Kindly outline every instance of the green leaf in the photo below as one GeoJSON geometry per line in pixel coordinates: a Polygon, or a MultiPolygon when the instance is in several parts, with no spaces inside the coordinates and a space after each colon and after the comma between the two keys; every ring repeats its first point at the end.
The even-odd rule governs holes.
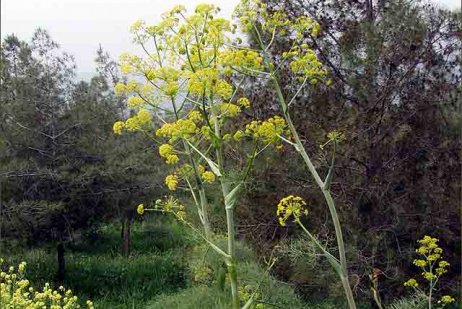
{"type": "Polygon", "coordinates": [[[226,195],[225,200],[225,207],[228,208],[233,208],[235,203],[236,203],[238,196],[239,193],[242,186],[242,182],[241,182],[232,190],[226,195]]]}
{"type": "Polygon", "coordinates": [[[192,148],[194,150],[206,161],[213,173],[219,177],[223,176],[222,175],[220,172],[220,171],[217,164],[207,157],[199,150],[193,145],[188,141],[187,142],[192,148]]]}

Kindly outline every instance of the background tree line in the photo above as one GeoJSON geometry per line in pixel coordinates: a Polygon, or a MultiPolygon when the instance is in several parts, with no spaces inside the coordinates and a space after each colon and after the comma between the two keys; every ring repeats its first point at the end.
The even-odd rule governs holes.
{"type": "Polygon", "coordinates": [[[76,81],[73,57],[61,51],[45,30],[37,29],[30,42],[24,42],[13,35],[5,37],[1,48],[0,163],[0,186],[1,190],[0,219],[1,238],[25,240],[32,244],[48,241],[56,243],[59,263],[58,277],[63,280],[65,267],[64,251],[65,243],[79,237],[82,233],[94,231],[101,223],[116,219],[120,220],[124,253],[129,255],[131,223],[135,215],[135,203],[144,198],[148,200],[160,191],[156,176],[156,160],[151,141],[146,136],[116,137],[112,132],[112,125],[122,114],[129,113],[124,98],[115,98],[112,88],[119,78],[117,64],[100,48],[97,52],[96,62],[98,74],[93,77],[90,82],[76,81]]]}

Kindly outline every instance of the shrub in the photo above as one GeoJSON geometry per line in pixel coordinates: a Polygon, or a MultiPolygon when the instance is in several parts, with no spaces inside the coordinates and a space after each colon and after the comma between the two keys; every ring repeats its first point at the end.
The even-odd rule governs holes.
{"type": "MultiPolygon", "coordinates": [[[[67,290],[61,285],[57,290],[53,290],[47,282],[41,290],[35,290],[25,276],[26,267],[26,263],[22,262],[18,265],[17,269],[13,266],[3,265],[3,259],[0,259],[0,266],[8,269],[0,272],[0,307],[7,309],[33,309],[38,308],[42,309],[46,308],[59,309],[63,308],[70,309],[75,309],[82,308],[79,303],[77,296],[74,296],[71,290],[67,290]]],[[[86,303],[86,308],[93,309],[93,304],[89,299],[86,303]]]]}

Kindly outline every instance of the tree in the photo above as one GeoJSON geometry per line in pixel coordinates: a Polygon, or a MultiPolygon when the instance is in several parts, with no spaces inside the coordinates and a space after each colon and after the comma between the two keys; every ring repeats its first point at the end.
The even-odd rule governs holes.
{"type": "MultiPolygon", "coordinates": [[[[299,94],[301,98],[293,103],[294,122],[301,133],[306,145],[311,153],[316,153],[319,145],[323,144],[324,135],[335,127],[346,133],[347,142],[337,149],[335,176],[332,188],[340,205],[340,213],[347,227],[347,239],[357,253],[357,262],[352,266],[358,278],[358,286],[368,293],[368,277],[376,267],[388,276],[381,277],[385,282],[383,293],[390,287],[402,286],[402,269],[397,268],[409,254],[401,248],[409,248],[421,232],[438,234],[449,252],[453,252],[450,263],[458,264],[456,259],[460,227],[456,219],[460,196],[460,185],[457,179],[460,174],[460,144],[457,137],[461,118],[456,116],[461,104],[460,89],[461,76],[460,57],[460,13],[452,13],[415,1],[288,1],[282,2],[268,1],[269,13],[281,8],[294,20],[301,16],[309,16],[320,23],[321,31],[318,37],[305,33],[304,42],[315,49],[320,61],[326,65],[335,84],[331,87],[307,87],[299,94]]],[[[271,92],[262,87],[257,87],[253,97],[259,100],[262,114],[270,114],[276,103],[271,92]]],[[[298,173],[293,166],[289,176],[309,191],[314,203],[319,204],[320,197],[311,188],[311,182],[298,173]]],[[[277,36],[270,52],[275,59],[290,46],[288,36],[277,36]]],[[[284,92],[294,91],[292,83],[295,76],[286,65],[280,71],[284,92]]],[[[315,159],[315,165],[328,169],[329,162],[323,154],[315,159]]],[[[310,221],[324,221],[324,211],[316,209],[310,221]]],[[[455,285],[449,280],[442,284],[448,288],[455,285]]],[[[287,183],[285,190],[291,191],[291,184],[287,183]]]]}

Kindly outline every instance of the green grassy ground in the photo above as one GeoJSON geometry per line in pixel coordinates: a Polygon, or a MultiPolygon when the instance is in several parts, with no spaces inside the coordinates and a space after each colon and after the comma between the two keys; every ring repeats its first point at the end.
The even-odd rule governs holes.
{"type": "MultiPolygon", "coordinates": [[[[120,252],[121,243],[119,225],[105,225],[98,233],[80,242],[66,245],[66,277],[64,285],[72,290],[83,301],[90,299],[94,301],[96,308],[113,309],[137,308],[156,309],[172,308],[185,309],[212,309],[229,308],[230,300],[226,282],[225,268],[221,259],[216,253],[193,236],[188,228],[162,215],[145,222],[137,222],[134,226],[132,236],[132,253],[129,258],[122,256],[120,252]]],[[[264,308],[301,308],[324,309],[345,308],[345,305],[326,301],[319,303],[310,303],[302,302],[289,285],[278,281],[268,275],[264,265],[258,263],[252,251],[242,244],[238,242],[237,251],[239,267],[239,276],[241,288],[248,291],[258,290],[258,302],[264,304],[264,308]]],[[[15,264],[25,260],[28,264],[27,277],[37,288],[47,282],[54,282],[57,267],[55,246],[49,245],[42,245],[36,248],[9,242],[2,244],[2,255],[8,263],[15,264]]],[[[224,248],[226,244],[224,239],[217,239],[218,244],[224,248]]]]}

